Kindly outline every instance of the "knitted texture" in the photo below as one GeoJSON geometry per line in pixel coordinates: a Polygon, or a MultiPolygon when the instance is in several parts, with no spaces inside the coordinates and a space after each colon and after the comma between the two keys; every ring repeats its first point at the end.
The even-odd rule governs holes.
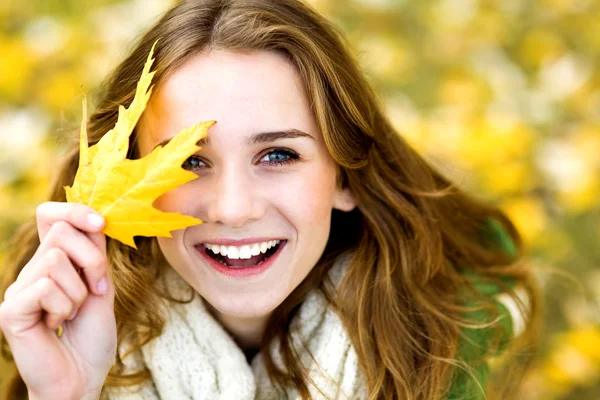
{"type": "MultiPolygon", "coordinates": [[[[242,351],[230,336],[208,311],[199,296],[195,295],[193,301],[186,304],[168,303],[168,317],[162,334],[144,346],[141,350],[124,359],[128,372],[138,371],[145,366],[150,370],[152,379],[141,386],[126,388],[106,388],[103,398],[125,400],[144,399],[148,400],[165,399],[233,399],[237,400],[272,399],[300,399],[295,388],[276,388],[270,381],[260,353],[248,364],[242,351]]],[[[316,385],[308,384],[312,398],[323,398],[321,391],[330,399],[366,399],[365,385],[358,368],[357,356],[339,318],[320,291],[315,290],[309,293],[290,326],[292,340],[302,363],[316,385]]],[[[189,293],[191,287],[173,270],[169,267],[164,275],[164,283],[169,293],[177,298],[183,293],[189,293]]],[[[350,253],[339,256],[328,274],[332,282],[337,288],[348,265],[350,253]]],[[[270,352],[277,366],[283,367],[278,344],[275,340],[270,352]]]]}
{"type": "MultiPolygon", "coordinates": [[[[117,400],[177,400],[181,399],[200,400],[249,400],[300,399],[295,388],[277,388],[270,381],[260,353],[248,364],[242,351],[227,332],[211,315],[198,295],[194,295],[194,299],[188,304],[167,303],[168,317],[162,334],[123,360],[128,373],[139,371],[145,366],[150,370],[152,379],[140,386],[125,388],[106,388],[102,399],[117,400]]],[[[319,290],[314,290],[307,295],[290,327],[293,344],[314,385],[309,382],[310,397],[315,399],[328,398],[334,400],[367,398],[365,379],[359,371],[357,356],[339,317],[319,290]]],[[[448,399],[478,400],[484,399],[489,370],[487,362],[481,359],[491,342],[490,329],[465,329],[459,342],[458,358],[471,364],[471,374],[460,372],[454,377],[448,399]]],[[[464,271],[480,293],[494,298],[502,312],[498,321],[505,334],[505,343],[499,350],[503,350],[506,344],[523,330],[523,315],[514,302],[497,286],[474,274],[464,271]]],[[[189,293],[191,288],[170,266],[163,276],[164,289],[173,297],[180,298],[182,293],[189,293]]],[[[348,266],[351,254],[347,252],[338,257],[329,272],[329,278],[337,289],[348,266]]],[[[514,255],[516,249],[499,224],[489,225],[497,235],[503,235],[498,242],[503,249],[514,255]]],[[[276,365],[285,370],[279,350],[279,343],[275,340],[269,351],[276,365]]],[[[468,316],[482,322],[489,322],[490,316],[483,312],[475,312],[468,316]]]]}

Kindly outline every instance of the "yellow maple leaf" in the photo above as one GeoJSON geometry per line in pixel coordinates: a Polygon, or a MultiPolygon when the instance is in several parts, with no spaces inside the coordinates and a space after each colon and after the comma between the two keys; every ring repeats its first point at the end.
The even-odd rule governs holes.
{"type": "Polygon", "coordinates": [[[197,175],[181,167],[183,162],[201,148],[195,144],[208,133],[208,130],[216,121],[201,122],[180,132],[165,146],[159,146],[142,159],[132,160],[126,158],[129,145],[129,137],[146,106],[152,90],[150,86],[154,72],[149,72],[153,61],[154,43],[137,86],[136,93],[129,108],[119,107],[118,120],[114,128],[107,132],[97,144],[89,147],[86,130],[87,111],[85,97],[83,101],[83,118],[80,130],[80,152],[79,165],[72,187],[64,186],[68,202],[76,202],[88,205],[104,216],[106,223],[103,233],[128,245],[135,248],[134,236],[160,236],[171,237],[170,231],[184,228],[202,223],[199,219],[177,213],[162,212],[151,206],[156,198],[182,184],[197,178],[197,175]]]}

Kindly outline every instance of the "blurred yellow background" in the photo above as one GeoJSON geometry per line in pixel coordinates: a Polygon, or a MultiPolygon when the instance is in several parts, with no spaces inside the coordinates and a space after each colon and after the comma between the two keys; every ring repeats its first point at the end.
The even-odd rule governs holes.
{"type": "MultiPolygon", "coordinates": [[[[382,96],[394,125],[424,156],[470,192],[503,208],[514,220],[530,248],[528,257],[537,264],[561,268],[575,275],[585,288],[584,294],[563,279],[540,271],[546,297],[545,327],[540,354],[519,398],[541,400],[563,399],[600,400],[600,116],[600,0],[313,0],[309,1],[345,32],[367,75],[382,96]]],[[[126,55],[134,38],[173,4],[174,0],[33,0],[25,1],[3,0],[0,4],[0,267],[10,238],[20,223],[33,215],[36,205],[44,201],[53,169],[80,122],[82,93],[93,94],[106,74],[126,55]]]]}

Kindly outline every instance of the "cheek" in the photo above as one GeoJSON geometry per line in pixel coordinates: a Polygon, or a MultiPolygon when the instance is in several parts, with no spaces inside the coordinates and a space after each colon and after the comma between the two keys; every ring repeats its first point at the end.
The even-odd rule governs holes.
{"type": "Polygon", "coordinates": [[[299,174],[294,177],[281,177],[281,181],[277,186],[278,190],[277,201],[279,207],[287,210],[287,213],[295,216],[297,221],[301,217],[304,224],[309,223],[328,221],[332,207],[333,195],[335,188],[335,177],[332,172],[321,170],[310,173],[305,173],[299,174]]]}

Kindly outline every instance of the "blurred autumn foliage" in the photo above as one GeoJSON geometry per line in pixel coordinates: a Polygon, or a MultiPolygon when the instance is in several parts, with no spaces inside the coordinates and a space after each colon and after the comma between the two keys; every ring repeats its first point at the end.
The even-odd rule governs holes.
{"type": "MultiPolygon", "coordinates": [[[[529,247],[528,257],[536,264],[560,268],[576,276],[584,290],[557,276],[540,271],[546,299],[545,326],[540,354],[531,375],[527,375],[521,399],[600,399],[600,94],[600,2],[596,0],[313,0],[309,1],[343,30],[371,82],[378,90],[396,127],[424,156],[470,192],[503,208],[514,220],[529,247]]],[[[3,0],[0,4],[0,244],[0,266],[8,240],[21,222],[33,215],[36,205],[44,201],[53,169],[81,120],[81,92],[93,92],[108,72],[124,57],[134,37],[160,16],[174,0],[33,0],[25,1],[3,0]]]]}

